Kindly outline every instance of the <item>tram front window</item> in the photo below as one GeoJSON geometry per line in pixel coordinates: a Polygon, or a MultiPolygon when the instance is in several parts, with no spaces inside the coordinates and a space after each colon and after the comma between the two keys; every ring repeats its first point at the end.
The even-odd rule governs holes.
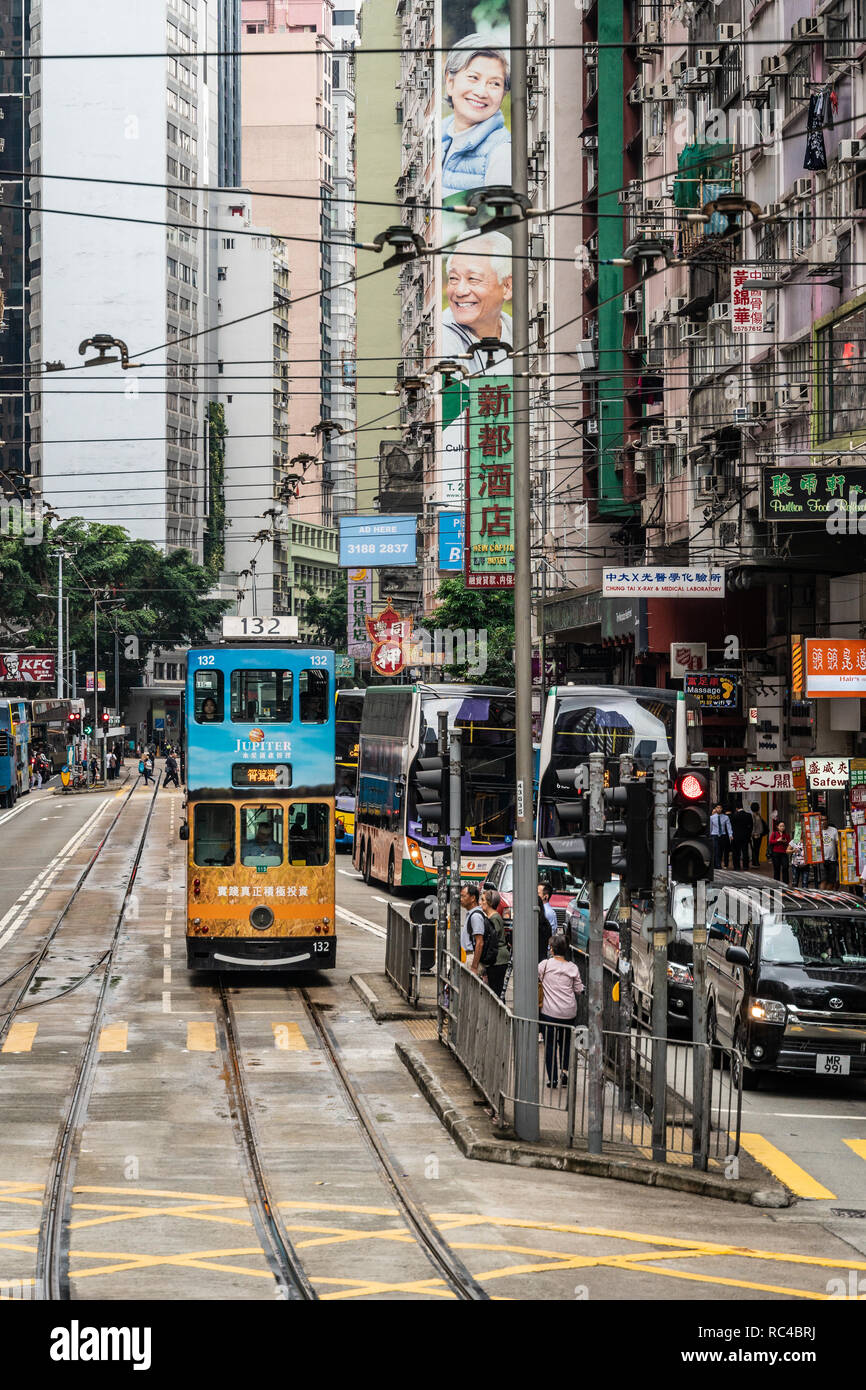
{"type": "Polygon", "coordinates": [[[327,864],[329,855],[329,820],[328,807],[320,803],[295,803],[290,807],[288,860],[294,866],[320,867],[327,864]]]}
{"type": "Polygon", "coordinates": [[[283,859],[283,812],[281,808],[266,806],[244,806],[241,811],[242,831],[241,864],[250,867],[264,867],[281,864],[283,859]]]}
{"type": "Polygon", "coordinates": [[[194,672],[194,715],[197,723],[218,722],[223,721],[223,672],[213,669],[201,669],[194,672]]]}
{"type": "Polygon", "coordinates": [[[301,723],[325,723],[328,719],[328,672],[321,670],[310,670],[299,673],[299,711],[301,723]]]}
{"type": "Polygon", "coordinates": [[[231,717],[234,722],[287,723],[292,720],[292,672],[285,670],[239,670],[231,673],[231,717]]]}
{"type": "Polygon", "coordinates": [[[203,803],[195,805],[194,830],[194,862],[200,866],[231,866],[235,860],[235,819],[234,806],[230,804],[203,803]]]}

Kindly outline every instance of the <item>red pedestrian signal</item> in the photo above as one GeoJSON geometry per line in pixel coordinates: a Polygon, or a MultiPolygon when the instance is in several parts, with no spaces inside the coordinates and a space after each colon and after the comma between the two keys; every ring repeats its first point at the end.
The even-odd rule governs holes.
{"type": "Polygon", "coordinates": [[[705,794],[705,786],[703,780],[693,773],[687,773],[678,781],[677,790],[682,796],[688,800],[696,800],[705,794]]]}
{"type": "Polygon", "coordinates": [[[672,834],[670,846],[670,865],[671,877],[674,882],[689,883],[713,879],[713,847],[710,835],[711,799],[710,774],[702,769],[678,769],[674,784],[671,809],[672,821],[672,834]]]}

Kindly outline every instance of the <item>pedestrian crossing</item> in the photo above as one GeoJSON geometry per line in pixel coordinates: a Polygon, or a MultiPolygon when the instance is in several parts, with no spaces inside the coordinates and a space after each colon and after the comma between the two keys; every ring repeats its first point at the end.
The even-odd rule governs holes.
{"type": "MultiPolygon", "coordinates": [[[[123,1020],[106,1024],[101,1030],[98,1042],[98,1053],[134,1056],[138,1047],[152,1048],[152,1036],[134,1031],[130,1035],[130,1025],[123,1020]]],[[[255,1047],[271,1046],[278,1051],[299,1052],[309,1051],[309,1045],[298,1023],[273,1019],[267,1031],[257,1028],[257,1038],[248,1045],[255,1047]]],[[[39,1023],[34,1021],[16,1021],[10,1027],[0,1052],[7,1055],[26,1054],[40,1055],[39,1023]]],[[[211,1053],[219,1051],[214,1022],[196,1019],[186,1022],[184,1051],[190,1053],[211,1053]]],[[[56,1046],[56,1033],[45,1043],[45,1053],[56,1046]]]]}

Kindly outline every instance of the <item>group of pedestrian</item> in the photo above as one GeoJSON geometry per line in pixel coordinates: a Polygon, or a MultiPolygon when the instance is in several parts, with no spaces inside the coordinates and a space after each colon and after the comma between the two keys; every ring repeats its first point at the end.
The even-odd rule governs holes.
{"type": "Polygon", "coordinates": [[[30,767],[29,771],[31,788],[41,789],[43,782],[47,783],[53,774],[53,768],[47,757],[43,751],[39,750],[32,753],[30,757],[30,767]]]}
{"type": "Polygon", "coordinates": [[[714,856],[714,868],[729,867],[732,859],[734,870],[745,870],[752,866],[757,867],[760,861],[762,843],[769,827],[760,812],[759,803],[752,803],[749,809],[735,805],[725,812],[720,802],[713,807],[710,822],[710,831],[714,856]]]}
{"type": "Polygon", "coordinates": [[[805,841],[802,824],[798,825],[793,836],[789,834],[783,821],[777,821],[770,836],[769,844],[774,880],[800,888],[815,887],[832,888],[838,885],[838,832],[825,815],[821,815],[821,831],[823,862],[810,864],[805,861],[805,841]]]}

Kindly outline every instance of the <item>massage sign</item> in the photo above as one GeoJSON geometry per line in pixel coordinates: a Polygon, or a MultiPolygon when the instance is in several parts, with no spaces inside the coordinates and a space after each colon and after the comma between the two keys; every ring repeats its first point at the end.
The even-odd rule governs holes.
{"type": "Polygon", "coordinates": [[[477,377],[469,382],[470,403],[467,415],[466,534],[466,585],[475,588],[514,588],[514,450],[511,382],[495,378],[477,377]]]}

